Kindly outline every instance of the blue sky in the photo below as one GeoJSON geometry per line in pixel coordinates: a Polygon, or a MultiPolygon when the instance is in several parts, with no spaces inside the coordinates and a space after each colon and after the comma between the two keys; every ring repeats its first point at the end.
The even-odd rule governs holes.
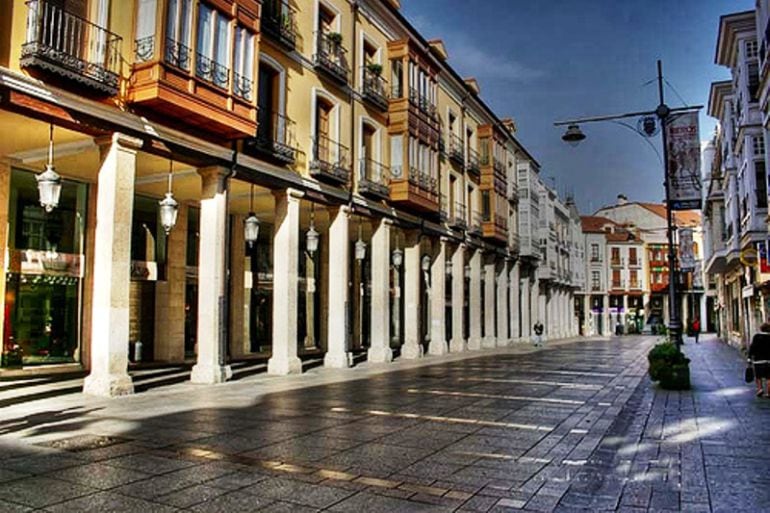
{"type": "MultiPolygon", "coordinates": [[[[631,130],[609,123],[582,126],[588,138],[575,149],[561,142],[562,131],[551,124],[556,120],[654,109],[657,104],[656,60],[662,58],[665,78],[673,87],[665,88],[666,102],[671,106],[707,104],[710,82],[730,78],[727,70],[714,64],[719,15],[753,8],[754,0],[402,0],[402,11],[426,38],[443,38],[449,53],[449,61],[461,76],[474,76],[480,81],[482,98],[502,117],[513,116],[519,126],[518,138],[542,165],[542,175],[562,193],[574,193],[582,213],[613,203],[618,193],[625,193],[631,200],[663,201],[663,166],[653,150],[631,130]]],[[[714,123],[702,110],[700,139],[706,139],[713,131],[714,123]]],[[[652,140],[659,147],[659,136],[652,140]]]]}

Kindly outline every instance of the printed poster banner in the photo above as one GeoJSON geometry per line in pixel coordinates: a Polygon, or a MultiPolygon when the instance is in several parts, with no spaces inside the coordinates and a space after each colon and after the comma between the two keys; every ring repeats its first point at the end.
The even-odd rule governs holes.
{"type": "Polygon", "coordinates": [[[693,230],[689,228],[681,228],[679,231],[679,262],[680,270],[686,272],[694,271],[696,262],[694,253],[693,230]]]}
{"type": "Polygon", "coordinates": [[[673,115],[666,125],[668,152],[668,168],[670,188],[670,209],[675,210],[689,210],[701,208],[700,144],[699,135],[698,112],[694,111],[681,114],[673,115]]]}

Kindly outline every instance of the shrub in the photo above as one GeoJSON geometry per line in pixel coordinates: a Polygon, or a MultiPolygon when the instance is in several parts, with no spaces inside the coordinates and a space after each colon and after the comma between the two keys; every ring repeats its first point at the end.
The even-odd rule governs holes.
{"type": "Polygon", "coordinates": [[[380,76],[383,70],[383,66],[377,63],[371,63],[367,65],[368,72],[369,70],[373,75],[378,76],[380,76]]]}
{"type": "Polygon", "coordinates": [[[689,371],[689,360],[678,349],[675,344],[668,342],[664,342],[658,344],[652,348],[648,354],[649,370],[649,375],[653,381],[658,381],[663,389],[682,390],[690,388],[689,371]]]}

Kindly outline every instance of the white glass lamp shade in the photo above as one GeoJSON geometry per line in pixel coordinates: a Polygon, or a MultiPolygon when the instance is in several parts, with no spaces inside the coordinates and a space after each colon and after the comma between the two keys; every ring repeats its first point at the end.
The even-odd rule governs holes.
{"type": "Polygon", "coordinates": [[[260,223],[254,212],[250,212],[244,222],[244,240],[248,243],[249,247],[253,247],[254,243],[257,241],[259,232],[259,225],[260,223]]]}
{"type": "Polygon", "coordinates": [[[394,267],[398,268],[402,265],[403,261],[403,251],[399,249],[397,249],[393,251],[392,258],[392,263],[394,267]]]}
{"type": "Polygon", "coordinates": [[[355,242],[355,260],[361,261],[365,258],[366,254],[366,243],[360,239],[355,242]]]}
{"type": "Polygon", "coordinates": [[[464,269],[465,271],[465,276],[468,277],[469,277],[471,273],[471,269],[470,265],[466,265],[464,269]]]}
{"type": "Polygon", "coordinates": [[[51,164],[47,164],[44,172],[36,176],[38,188],[40,205],[49,213],[58,206],[61,193],[62,181],[60,176],[51,164]]]}
{"type": "Polygon", "coordinates": [[[159,202],[159,215],[161,224],[167,236],[171,230],[175,227],[177,221],[178,209],[178,202],[173,198],[173,194],[171,192],[167,192],[164,199],[159,202]]]}
{"type": "Polygon", "coordinates": [[[309,229],[306,234],[306,248],[308,252],[312,257],[318,249],[319,241],[319,233],[315,229],[312,223],[309,229]]]}
{"type": "Polygon", "coordinates": [[[445,267],[445,272],[447,276],[451,276],[453,267],[451,261],[447,261],[445,267]]]}
{"type": "Polygon", "coordinates": [[[431,260],[430,256],[426,255],[425,254],[422,258],[421,263],[421,269],[426,272],[430,270],[431,260]]]}

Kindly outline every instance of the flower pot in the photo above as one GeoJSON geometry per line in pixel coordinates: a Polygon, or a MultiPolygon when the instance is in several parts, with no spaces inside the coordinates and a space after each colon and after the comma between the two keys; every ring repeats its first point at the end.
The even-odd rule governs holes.
{"type": "Polygon", "coordinates": [[[676,364],[670,365],[663,374],[660,380],[660,384],[663,389],[670,390],[689,390],[691,387],[690,380],[689,363],[680,363],[676,364]]]}

